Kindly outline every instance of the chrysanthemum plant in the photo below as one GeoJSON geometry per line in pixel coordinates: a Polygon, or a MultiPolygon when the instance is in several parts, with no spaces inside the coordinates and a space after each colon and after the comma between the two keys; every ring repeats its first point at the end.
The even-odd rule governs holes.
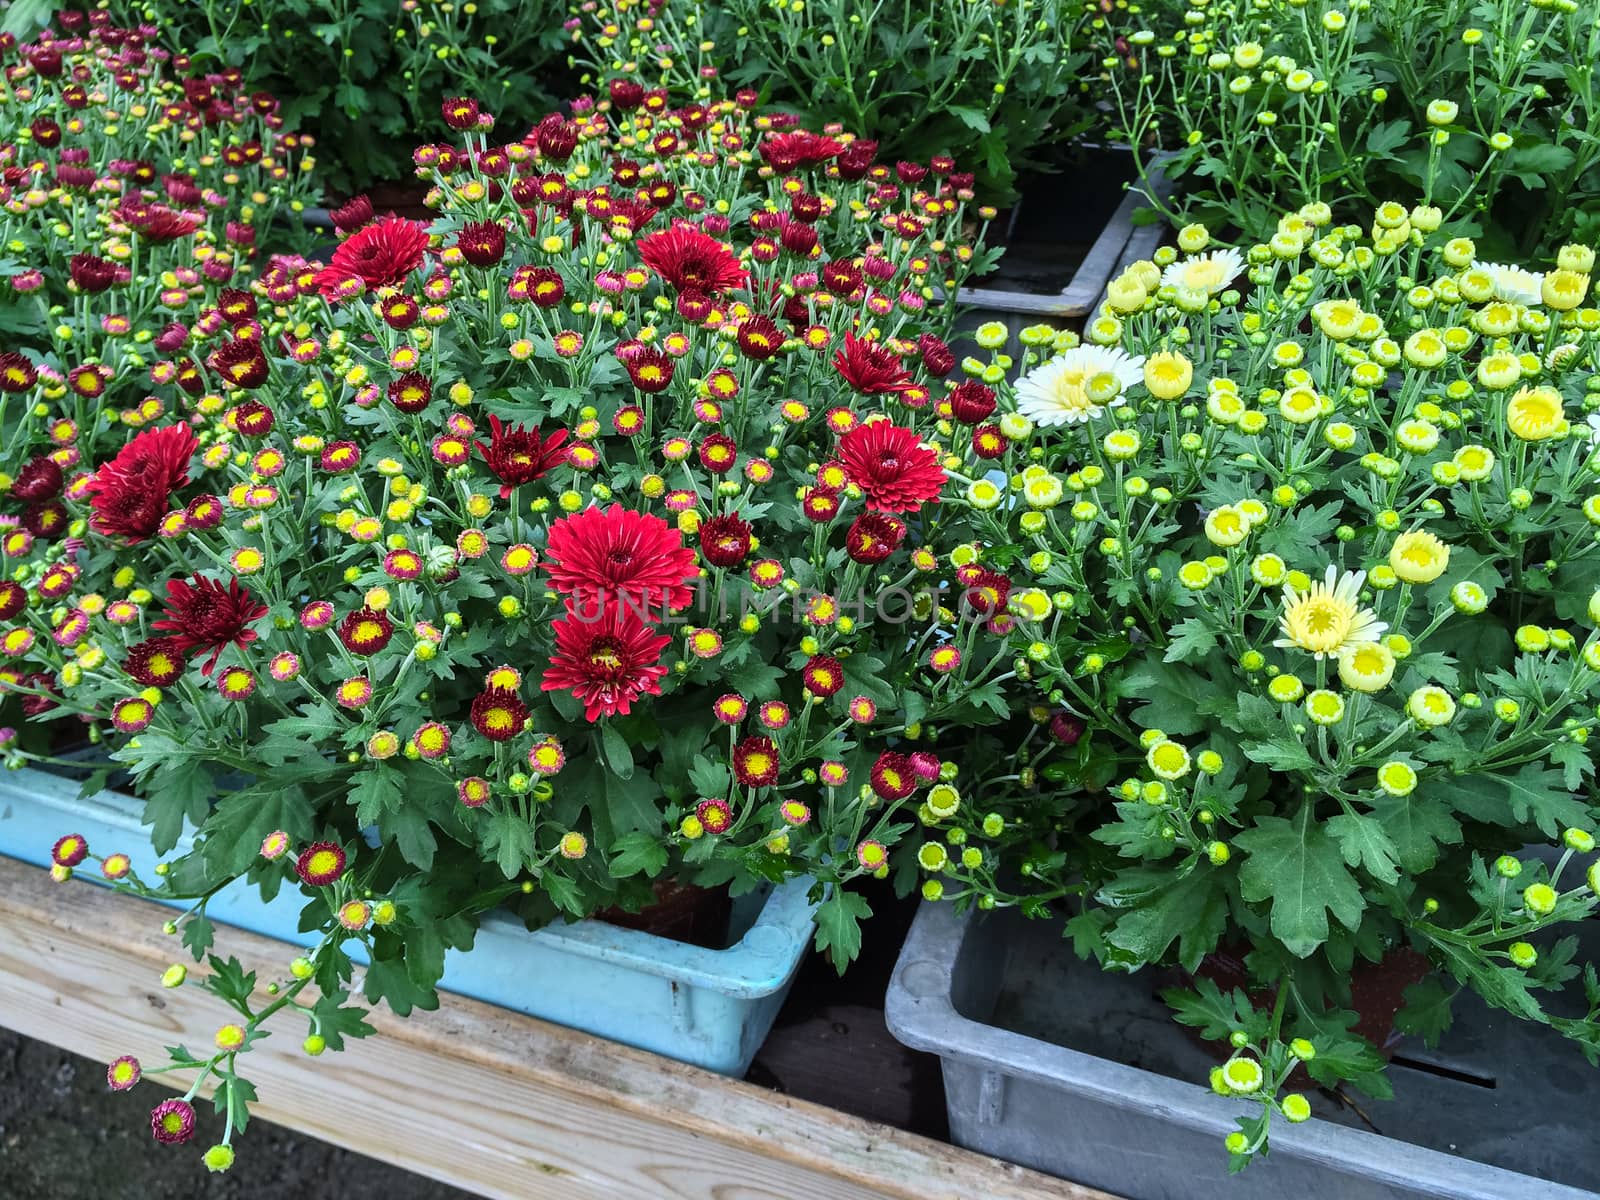
{"type": "Polygon", "coordinates": [[[835,122],[882,138],[885,157],[923,162],[936,155],[952,155],[976,173],[982,194],[997,201],[1014,196],[1019,175],[1040,165],[1047,149],[1081,134],[1091,122],[1087,76],[1090,52],[1082,30],[1082,6],[1067,0],[1020,0],[1006,5],[977,0],[864,9],[849,0],[814,0],[801,4],[763,0],[728,0],[718,5],[667,0],[624,0],[603,4],[586,0],[573,6],[574,59],[604,74],[626,71],[670,89],[675,97],[706,99],[722,87],[749,86],[763,89],[764,98],[800,112],[812,123],[835,122]]]}
{"type": "Polygon", "coordinates": [[[1361,219],[1358,209],[1337,210],[1344,201],[1368,210],[1395,194],[1419,194],[1442,210],[1456,231],[1477,237],[1486,259],[1550,253],[1570,237],[1593,242],[1600,228],[1600,94],[1584,65],[1600,59],[1600,34],[1592,4],[1571,0],[1416,0],[1400,5],[1354,0],[1224,0],[1183,4],[1156,0],[1133,16],[1101,19],[1106,75],[1121,137],[1141,151],[1170,150],[1161,170],[1183,183],[1172,204],[1187,217],[1240,228],[1248,238],[1266,238],[1282,208],[1314,200],[1334,204],[1338,219],[1361,219]]]}
{"type": "Polygon", "coordinates": [[[751,96],[679,107],[622,79],[507,145],[489,140],[494,119],[466,98],[443,106],[459,140],[416,151],[440,213],[430,227],[349,205],[334,214],[347,236],[321,272],[273,266],[247,295],[253,314],[220,313],[197,326],[205,393],[67,482],[61,501],[84,542],[35,539],[0,589],[9,682],[42,719],[78,718],[109,737],[142,795],[158,851],[194,841],[150,880],[70,835],[55,848],[59,876],[89,860],[133,892],[193,901],[173,927],[198,958],[212,948],[207,898],[239,880],[306,891],[305,927],[322,935],[259,1006],[243,968],[213,957],[208,986],[239,1013],[211,1048],[162,1067],[200,1070],[189,1096],[154,1119],[163,1141],[188,1138],[194,1088],[220,1078],[229,1139],[245,1118],[239,1058],[269,1016],[294,1007],[314,1054],[368,1031],[350,998],[353,947],[368,954],[363,992],[401,1014],[433,1004],[446,950],[471,947],[477,915],[502,904],[533,923],[648,903],[660,878],[743,892],[798,875],[815,880],[817,943],[842,968],[856,954],[867,903],[851,884],[887,872],[914,824],[951,818],[963,805],[952,751],[963,731],[1008,713],[1005,598],[955,570],[941,519],[948,480],[974,453],[947,421],[980,422],[996,407],[993,392],[943,384],[956,359],[928,329],[961,245],[963,181],[939,167],[908,183],[855,138],[758,126],[751,96]],[[74,573],[82,563],[116,563],[88,593],[74,573]]]}
{"type": "Polygon", "coordinates": [[[1226,1144],[1237,1168],[1266,1147],[1270,1118],[1308,1119],[1306,1082],[1387,1096],[1384,1047],[1395,1031],[1437,1039],[1461,990],[1572,1038],[1591,1063],[1600,1045],[1600,983],[1556,927],[1592,914],[1600,885],[1591,740],[1600,688],[1600,463],[1594,446],[1600,316],[1589,295],[1594,250],[1569,244],[1543,272],[1482,265],[1470,240],[1436,229],[1432,214],[1386,204],[1371,230],[1331,225],[1326,207],[1311,204],[1247,251],[1211,248],[1204,227],[1114,281],[1082,344],[1056,354],[1036,336],[1019,365],[995,354],[963,365],[1001,395],[993,474],[968,476],[964,498],[946,500],[946,531],[970,538],[965,555],[1012,589],[1014,670],[1044,692],[1022,740],[975,753],[967,788],[985,798],[926,852],[927,894],[970,904],[1055,910],[1078,951],[1111,969],[1181,968],[1169,997],[1179,1020],[1225,1043],[1214,1089],[1254,1103],[1226,1144]],[[1409,982],[1400,1012],[1360,1011],[1351,994],[1366,977],[1409,982]],[[968,862],[955,847],[997,836],[1008,851],[968,862]],[[1577,1005],[1546,999],[1581,975],[1577,1005]]]}

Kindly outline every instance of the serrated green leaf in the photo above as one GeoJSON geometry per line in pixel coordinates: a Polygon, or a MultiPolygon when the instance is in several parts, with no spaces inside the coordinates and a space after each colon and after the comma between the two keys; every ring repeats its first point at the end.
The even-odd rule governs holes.
{"type": "Polygon", "coordinates": [[[828,953],[837,971],[842,975],[846,968],[860,954],[861,940],[860,920],[871,915],[871,905],[857,893],[841,888],[835,888],[830,896],[817,908],[815,944],[818,951],[828,953]]]}
{"type": "Polygon", "coordinates": [[[1417,874],[1432,868],[1439,859],[1439,845],[1458,845],[1462,839],[1461,827],[1444,801],[1419,790],[1406,797],[1379,796],[1370,801],[1371,811],[1390,839],[1402,868],[1409,874],[1417,874]]]}
{"type": "Polygon", "coordinates": [[[1338,841],[1346,865],[1353,867],[1361,866],[1375,879],[1383,883],[1393,883],[1399,879],[1398,850],[1379,821],[1371,817],[1350,813],[1341,813],[1326,821],[1326,830],[1338,841]]]}
{"type": "Polygon", "coordinates": [[[642,831],[635,831],[618,839],[614,846],[608,865],[610,873],[614,878],[626,878],[642,873],[653,880],[667,866],[669,859],[667,848],[658,837],[642,831]]]}
{"type": "MultiPolygon", "coordinates": [[[[1169,870],[1150,869],[1143,900],[1116,914],[1115,924],[1107,935],[1107,942],[1146,964],[1162,961],[1174,941],[1178,942],[1178,961],[1187,969],[1195,969],[1206,954],[1215,949],[1226,928],[1228,911],[1227,890],[1219,873],[1199,867],[1178,878],[1169,870]]],[[[1120,877],[1127,883],[1135,871],[1120,877]]]]}
{"type": "Polygon", "coordinates": [[[1236,835],[1235,844],[1247,854],[1239,870],[1240,895],[1251,903],[1269,903],[1271,931],[1297,957],[1307,957],[1329,938],[1329,912],[1349,930],[1358,928],[1366,902],[1357,882],[1344,863],[1340,848],[1315,819],[1312,803],[1306,802],[1292,820],[1273,816],[1258,817],[1254,826],[1236,835]]]}

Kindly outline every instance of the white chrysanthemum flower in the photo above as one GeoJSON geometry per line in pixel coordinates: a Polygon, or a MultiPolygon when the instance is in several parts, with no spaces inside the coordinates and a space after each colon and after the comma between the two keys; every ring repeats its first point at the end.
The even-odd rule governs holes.
{"type": "Polygon", "coordinates": [[[1484,262],[1474,262],[1473,268],[1487,273],[1493,282],[1496,299],[1532,306],[1541,303],[1544,275],[1540,273],[1531,272],[1519,266],[1484,262]]]}
{"type": "Polygon", "coordinates": [[[1228,248],[1197,256],[1191,256],[1168,266],[1161,276],[1161,285],[1183,288],[1209,295],[1216,295],[1229,286],[1245,270],[1245,260],[1237,249],[1228,248]]]}
{"type": "Polygon", "coordinates": [[[1020,379],[1016,386],[1017,410],[1042,428],[1082,422],[1101,416],[1107,407],[1117,407],[1125,403],[1124,389],[1142,381],[1145,361],[1143,356],[1130,356],[1122,350],[1091,345],[1080,345],[1064,352],[1020,379]]]}
{"type": "Polygon", "coordinates": [[[1313,582],[1303,593],[1292,584],[1284,586],[1284,610],[1279,624],[1284,635],[1273,643],[1278,648],[1298,647],[1318,658],[1337,654],[1350,644],[1376,642],[1389,628],[1373,611],[1359,606],[1359,595],[1366,578],[1365,572],[1346,572],[1341,576],[1335,566],[1330,565],[1322,582],[1313,582]]]}

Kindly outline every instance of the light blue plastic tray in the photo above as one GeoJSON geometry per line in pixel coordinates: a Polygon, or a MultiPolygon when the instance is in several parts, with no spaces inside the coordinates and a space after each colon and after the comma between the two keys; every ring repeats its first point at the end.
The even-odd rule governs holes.
{"type": "MultiPolygon", "coordinates": [[[[591,920],[530,931],[507,913],[490,913],[483,919],[472,953],[449,952],[440,986],[449,991],[601,1036],[727,1075],[742,1077],[771,1026],[812,938],[814,906],[808,901],[809,881],[802,879],[735,901],[732,927],[743,936],[726,950],[707,949],[591,920]]],[[[150,881],[156,859],[139,818],[143,804],[126,794],[106,790],[81,799],[77,782],[30,769],[0,774],[0,854],[45,867],[55,840],[68,832],[84,834],[95,853],[127,852],[140,876],[150,881]]],[[[263,903],[254,888],[240,882],[213,897],[206,910],[214,920],[294,944],[308,945],[315,939],[297,930],[305,900],[298,888],[285,887],[272,903],[263,903]]],[[[98,871],[84,869],[76,879],[99,881],[98,871]]]]}

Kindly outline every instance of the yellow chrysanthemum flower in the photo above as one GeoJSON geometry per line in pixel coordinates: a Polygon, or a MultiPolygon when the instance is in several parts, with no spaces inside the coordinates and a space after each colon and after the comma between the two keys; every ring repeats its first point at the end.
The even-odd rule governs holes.
{"type": "Polygon", "coordinates": [[[1366,577],[1364,572],[1345,572],[1341,577],[1336,566],[1330,565],[1323,581],[1311,583],[1305,590],[1288,583],[1284,589],[1284,610],[1279,623],[1284,636],[1273,643],[1280,648],[1298,647],[1318,658],[1339,654],[1343,648],[1354,643],[1373,642],[1387,630],[1387,624],[1379,620],[1371,610],[1359,606],[1358,597],[1366,577]]]}
{"type": "Polygon", "coordinates": [[[1565,432],[1567,427],[1561,394],[1550,386],[1520,388],[1506,405],[1506,425],[1513,435],[1524,441],[1541,441],[1565,432]]]}
{"type": "Polygon", "coordinates": [[[1389,565],[1401,580],[1414,584],[1429,583],[1439,578],[1448,566],[1451,548],[1433,534],[1422,530],[1413,530],[1397,537],[1389,555],[1389,565]]]}
{"type": "Polygon", "coordinates": [[[1387,686],[1392,680],[1396,665],[1395,655],[1387,646],[1377,642],[1367,642],[1346,646],[1339,654],[1339,676],[1342,683],[1351,690],[1372,694],[1387,686]]]}

